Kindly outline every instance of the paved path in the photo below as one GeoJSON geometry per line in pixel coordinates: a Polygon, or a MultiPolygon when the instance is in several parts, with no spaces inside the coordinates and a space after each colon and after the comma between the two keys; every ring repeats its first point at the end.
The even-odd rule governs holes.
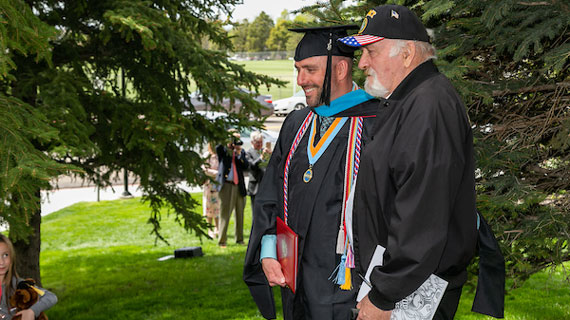
{"type": "Polygon", "coordinates": [[[285,118],[286,117],[280,117],[272,116],[267,119],[264,124],[266,129],[266,130],[273,131],[277,132],[278,133],[280,129],[285,118]]]}
{"type": "MultiPolygon", "coordinates": [[[[42,202],[41,209],[42,215],[46,215],[78,202],[93,202],[98,200],[113,200],[120,199],[124,190],[122,175],[113,182],[113,187],[98,190],[96,186],[87,183],[81,180],[63,176],[57,180],[58,189],[50,191],[41,191],[42,202]]],[[[285,117],[270,117],[266,120],[265,125],[267,130],[279,132],[283,121],[285,117]]],[[[135,178],[131,176],[128,180],[136,184],[130,184],[128,190],[134,197],[138,197],[142,196],[142,190],[140,190],[135,178]]],[[[180,183],[180,187],[190,192],[202,192],[201,187],[191,187],[184,183],[180,183]]]]}
{"type": "MultiPolygon", "coordinates": [[[[83,187],[79,186],[71,187],[66,187],[51,191],[42,191],[41,194],[42,201],[41,212],[42,216],[59,210],[73,204],[80,202],[91,202],[109,200],[115,200],[123,197],[124,187],[122,183],[110,187],[98,190],[96,186],[91,186],[83,187]]],[[[133,197],[138,197],[142,196],[142,190],[140,189],[138,184],[131,184],[128,189],[133,197]]],[[[203,190],[199,187],[191,187],[184,183],[178,185],[189,192],[200,192],[203,190]]]]}

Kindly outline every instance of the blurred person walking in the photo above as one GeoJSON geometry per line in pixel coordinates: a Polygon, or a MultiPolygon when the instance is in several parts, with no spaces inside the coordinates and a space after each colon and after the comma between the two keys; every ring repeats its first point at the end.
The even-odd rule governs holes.
{"type": "Polygon", "coordinates": [[[268,162],[272,152],[270,143],[264,147],[263,146],[264,141],[261,132],[257,131],[251,133],[252,148],[246,151],[246,155],[249,165],[249,170],[248,193],[250,197],[252,213],[254,212],[255,202],[255,197],[258,191],[259,186],[265,173],[268,162]]]}
{"type": "Polygon", "coordinates": [[[219,219],[221,203],[217,189],[214,184],[215,179],[218,173],[219,163],[218,157],[211,142],[210,144],[209,142],[207,150],[203,155],[203,158],[206,159],[206,163],[202,167],[207,176],[213,180],[207,180],[203,185],[203,199],[202,203],[203,207],[203,216],[205,216],[209,224],[214,226],[213,231],[210,227],[208,231],[208,235],[213,238],[217,237],[219,233],[219,219]]]}

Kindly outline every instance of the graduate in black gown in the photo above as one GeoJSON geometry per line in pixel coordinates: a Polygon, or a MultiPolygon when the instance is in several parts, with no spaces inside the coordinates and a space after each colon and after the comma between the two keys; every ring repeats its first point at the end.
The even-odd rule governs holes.
{"type": "Polygon", "coordinates": [[[352,177],[347,178],[346,172],[353,173],[358,162],[354,155],[367,146],[369,131],[373,124],[378,101],[358,88],[352,81],[351,73],[353,58],[353,51],[345,52],[339,49],[337,39],[347,34],[346,27],[324,27],[292,31],[305,33],[295,52],[295,66],[298,72],[297,83],[304,89],[309,108],[291,112],[284,122],[256,198],[252,229],[244,266],[244,279],[263,316],[268,319],[275,318],[275,306],[270,286],[281,285],[284,319],[347,319],[351,308],[355,306],[355,298],[358,285],[358,276],[335,270],[347,255],[337,252],[339,243],[342,251],[345,239],[343,232],[338,233],[343,223],[343,205],[347,186],[351,187],[352,177]],[[275,252],[276,217],[284,219],[285,203],[287,204],[287,225],[299,236],[297,289],[294,294],[287,286],[275,252]],[[340,288],[342,283],[346,290],[340,288]]]}

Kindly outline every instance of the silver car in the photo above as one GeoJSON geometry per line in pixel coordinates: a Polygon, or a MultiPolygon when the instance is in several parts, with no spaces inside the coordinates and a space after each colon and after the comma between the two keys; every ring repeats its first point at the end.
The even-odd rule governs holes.
{"type": "Polygon", "coordinates": [[[307,106],[305,94],[303,90],[300,90],[292,96],[288,98],[281,99],[273,101],[274,108],[274,112],[276,116],[284,116],[288,115],[291,111],[295,110],[299,110],[307,106]]]}
{"type": "MultiPolygon", "coordinates": [[[[258,95],[253,98],[261,104],[262,108],[260,110],[261,116],[264,117],[273,115],[274,111],[274,107],[270,95],[258,95]]],[[[196,111],[208,111],[212,110],[211,106],[206,103],[203,98],[203,95],[198,92],[194,92],[190,94],[190,101],[196,111]]],[[[237,98],[232,105],[229,98],[223,98],[220,104],[225,110],[234,112],[238,112],[242,106],[242,102],[237,98]]],[[[237,90],[247,94],[253,94],[253,93],[243,88],[237,88],[237,90]]],[[[209,100],[214,101],[215,99],[210,98],[209,100]]]]}

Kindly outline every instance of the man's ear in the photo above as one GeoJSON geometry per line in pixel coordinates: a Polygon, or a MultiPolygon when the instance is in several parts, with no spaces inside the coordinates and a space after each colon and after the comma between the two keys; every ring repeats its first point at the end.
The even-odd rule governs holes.
{"type": "Polygon", "coordinates": [[[412,41],[407,41],[405,46],[402,51],[403,63],[406,68],[409,68],[412,64],[417,55],[416,44],[412,41]]]}
{"type": "Polygon", "coordinates": [[[351,70],[349,70],[348,63],[345,59],[339,59],[336,65],[335,71],[336,73],[337,80],[339,81],[343,80],[350,74],[351,70]]]}

